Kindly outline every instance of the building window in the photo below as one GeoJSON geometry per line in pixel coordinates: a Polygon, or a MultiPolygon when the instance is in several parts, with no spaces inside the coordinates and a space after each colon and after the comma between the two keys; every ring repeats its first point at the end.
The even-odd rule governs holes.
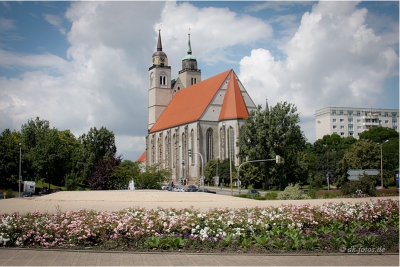
{"type": "Polygon", "coordinates": [[[342,125],[341,124],[340,129],[344,129],[344,125],[342,125]]]}
{"type": "Polygon", "coordinates": [[[166,86],[167,84],[167,80],[166,75],[163,71],[160,75],[159,80],[160,85],[166,86]]]}
{"type": "Polygon", "coordinates": [[[208,162],[209,160],[213,159],[213,130],[210,128],[209,128],[206,133],[206,161],[208,162]]]}
{"type": "Polygon", "coordinates": [[[388,112],[385,112],[385,115],[383,116],[388,117],[388,112]]]}
{"type": "Polygon", "coordinates": [[[343,123],[344,121],[344,119],[340,119],[340,122],[343,123]]]}
{"type": "Polygon", "coordinates": [[[357,123],[361,123],[361,119],[357,119],[357,123]]]}
{"type": "Polygon", "coordinates": [[[333,122],[337,122],[336,121],[335,117],[334,119],[332,119],[333,122]]]}
{"type": "Polygon", "coordinates": [[[361,130],[361,126],[357,126],[357,129],[360,130],[361,130]]]}
{"type": "Polygon", "coordinates": [[[346,111],[348,112],[348,116],[352,116],[353,115],[353,111],[351,110],[346,111]]]}
{"type": "Polygon", "coordinates": [[[349,124],[353,124],[353,118],[349,118],[348,121],[349,124]]]}
{"type": "Polygon", "coordinates": [[[194,153],[194,131],[192,128],[190,138],[190,148],[192,151],[192,157],[188,160],[190,160],[191,165],[194,165],[194,155],[193,157],[194,153]]]}
{"type": "Polygon", "coordinates": [[[338,127],[335,125],[333,125],[333,129],[336,129],[338,127]]]}
{"type": "Polygon", "coordinates": [[[385,122],[383,123],[388,124],[389,122],[389,120],[385,120],[385,122]]]}
{"type": "Polygon", "coordinates": [[[343,110],[340,110],[339,113],[339,115],[343,115],[343,110]]]}
{"type": "Polygon", "coordinates": [[[336,115],[336,110],[332,110],[332,115],[336,115]]]}
{"type": "Polygon", "coordinates": [[[346,134],[343,132],[341,132],[340,135],[343,136],[346,134]]]}
{"type": "Polygon", "coordinates": [[[196,84],[197,80],[196,78],[191,78],[191,85],[192,85],[196,84]]]}
{"type": "Polygon", "coordinates": [[[333,132],[333,134],[337,134],[337,132],[333,132]]]}
{"type": "Polygon", "coordinates": [[[360,111],[357,111],[357,116],[360,116],[360,111]]]}
{"type": "Polygon", "coordinates": [[[353,136],[355,134],[353,132],[349,132],[349,136],[353,136]]]}
{"type": "Polygon", "coordinates": [[[349,131],[353,131],[353,125],[348,125],[348,129],[349,131]]]}
{"type": "Polygon", "coordinates": [[[396,117],[397,116],[397,112],[392,112],[392,117],[396,117]]]}

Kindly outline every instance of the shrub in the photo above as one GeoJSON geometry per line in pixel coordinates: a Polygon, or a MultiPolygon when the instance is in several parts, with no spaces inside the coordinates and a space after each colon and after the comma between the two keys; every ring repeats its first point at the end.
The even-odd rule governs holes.
{"type": "Polygon", "coordinates": [[[14,191],[11,189],[7,189],[3,194],[4,197],[8,199],[9,198],[14,198],[14,191]]]}
{"type": "Polygon", "coordinates": [[[371,196],[375,196],[376,192],[375,184],[375,180],[370,176],[369,176],[365,174],[357,181],[349,181],[344,184],[341,189],[343,194],[346,195],[350,195],[355,194],[355,192],[359,189],[364,193],[371,196]]]}
{"type": "Polygon", "coordinates": [[[280,200],[287,200],[306,199],[310,199],[310,196],[309,196],[301,191],[299,184],[294,184],[296,185],[290,184],[285,188],[285,190],[281,192],[277,195],[277,199],[280,200]]]}
{"type": "Polygon", "coordinates": [[[278,195],[278,194],[274,192],[269,192],[271,193],[267,193],[264,198],[267,200],[276,200],[278,195]]]}
{"type": "Polygon", "coordinates": [[[310,189],[308,193],[308,196],[310,196],[310,198],[315,199],[317,198],[316,190],[314,189],[310,189]]]}

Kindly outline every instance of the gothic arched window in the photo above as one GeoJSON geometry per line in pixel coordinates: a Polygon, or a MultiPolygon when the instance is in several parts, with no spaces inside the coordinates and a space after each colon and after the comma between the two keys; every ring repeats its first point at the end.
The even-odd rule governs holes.
{"type": "Polygon", "coordinates": [[[194,131],[192,128],[190,136],[190,148],[192,151],[192,157],[190,159],[190,164],[193,165],[194,165],[194,151],[195,153],[194,148],[194,131]]]}
{"type": "Polygon", "coordinates": [[[209,128],[206,133],[206,161],[208,162],[209,160],[213,159],[213,130],[210,128],[209,128]]]}
{"type": "Polygon", "coordinates": [[[166,86],[167,84],[167,76],[165,72],[161,72],[163,73],[160,73],[159,80],[160,86],[166,86]]]}

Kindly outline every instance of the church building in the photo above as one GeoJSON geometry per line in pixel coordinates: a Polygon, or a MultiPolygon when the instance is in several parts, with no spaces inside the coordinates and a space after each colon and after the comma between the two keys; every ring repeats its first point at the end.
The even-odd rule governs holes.
{"type": "Polygon", "coordinates": [[[161,36],[159,31],[157,50],[152,57],[152,65],[148,71],[149,82],[148,89],[149,98],[148,103],[148,134],[146,138],[146,165],[151,166],[157,164],[172,171],[172,180],[175,184],[179,183],[186,184],[198,184],[201,176],[202,160],[204,165],[211,159],[217,159],[224,160],[230,158],[237,167],[240,163],[236,156],[239,152],[236,144],[239,137],[240,130],[249,114],[256,106],[239,80],[235,72],[231,69],[202,81],[201,71],[198,67],[196,58],[192,53],[189,33],[187,54],[182,58],[182,67],[176,79],[172,79],[171,68],[168,64],[168,58],[162,47],[161,36]],[[192,157],[189,157],[189,150],[191,150],[192,157]]]}

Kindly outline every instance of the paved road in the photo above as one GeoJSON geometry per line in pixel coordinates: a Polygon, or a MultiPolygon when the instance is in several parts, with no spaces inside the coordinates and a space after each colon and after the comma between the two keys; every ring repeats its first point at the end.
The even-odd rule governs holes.
{"type": "Polygon", "coordinates": [[[285,255],[233,254],[190,254],[186,253],[182,254],[172,253],[138,253],[116,252],[73,251],[53,250],[13,249],[6,249],[2,248],[0,251],[0,266],[399,266],[399,255],[393,255],[341,254],[318,256],[319,255],[285,255]]]}

